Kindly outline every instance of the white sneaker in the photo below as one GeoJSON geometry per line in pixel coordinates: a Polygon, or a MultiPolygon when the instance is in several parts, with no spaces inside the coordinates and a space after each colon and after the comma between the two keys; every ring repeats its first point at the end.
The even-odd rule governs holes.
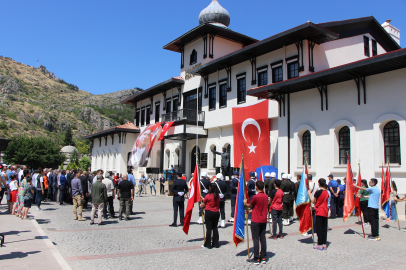
{"type": "Polygon", "coordinates": [[[155,196],[158,196],[156,193],[155,196]]]}
{"type": "Polygon", "coordinates": [[[310,235],[307,233],[304,233],[301,235],[306,237],[310,235]]]}
{"type": "Polygon", "coordinates": [[[201,248],[205,249],[209,249],[203,245],[201,245],[201,248]]]}
{"type": "Polygon", "coordinates": [[[251,220],[249,218],[248,223],[249,224],[251,224],[251,220]]]}
{"type": "Polygon", "coordinates": [[[232,218],[228,221],[230,222],[234,222],[234,218],[232,218]]]}
{"type": "Polygon", "coordinates": [[[290,222],[293,221],[293,217],[290,217],[289,220],[290,222]]]}
{"type": "Polygon", "coordinates": [[[221,220],[221,222],[220,226],[223,228],[225,228],[225,220],[221,220]]]}
{"type": "Polygon", "coordinates": [[[199,217],[198,221],[197,222],[198,224],[202,224],[203,222],[202,221],[202,217],[199,217]]]}

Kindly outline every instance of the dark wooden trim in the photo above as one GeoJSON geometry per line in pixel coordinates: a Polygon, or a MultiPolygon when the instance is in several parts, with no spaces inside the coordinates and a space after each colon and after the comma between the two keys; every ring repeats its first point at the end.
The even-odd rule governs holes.
{"type": "Polygon", "coordinates": [[[257,71],[260,70],[264,69],[268,69],[268,65],[266,65],[256,68],[257,71]]]}
{"type": "Polygon", "coordinates": [[[219,85],[224,82],[228,83],[227,82],[228,78],[223,78],[225,79],[222,79],[217,82],[219,85]]]}
{"type": "Polygon", "coordinates": [[[213,83],[208,84],[208,88],[211,88],[213,85],[217,85],[217,82],[213,82],[213,83]]]}
{"type": "Polygon", "coordinates": [[[299,55],[295,55],[290,57],[289,57],[285,59],[286,62],[296,59],[299,61],[299,55]]]}
{"type": "Polygon", "coordinates": [[[283,60],[279,60],[279,61],[274,62],[270,64],[271,68],[273,68],[273,66],[281,64],[283,65],[283,60]]]}
{"type": "Polygon", "coordinates": [[[243,72],[236,75],[237,78],[241,76],[246,76],[246,72],[243,72]]]}

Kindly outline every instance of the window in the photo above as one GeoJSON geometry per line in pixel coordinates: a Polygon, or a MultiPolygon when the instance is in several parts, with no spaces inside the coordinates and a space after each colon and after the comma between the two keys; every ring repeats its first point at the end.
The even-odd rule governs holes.
{"type": "Polygon", "coordinates": [[[197,54],[196,50],[193,50],[190,56],[190,65],[192,65],[196,63],[197,63],[197,54]]]}
{"type": "Polygon", "coordinates": [[[145,108],[141,109],[141,125],[142,127],[145,123],[145,109],[143,109],[145,108]]]}
{"type": "Polygon", "coordinates": [[[306,164],[306,159],[309,166],[310,164],[311,166],[311,135],[309,130],[305,131],[302,138],[303,156],[303,164],[306,164]]]}
{"type": "Polygon", "coordinates": [[[158,123],[160,118],[159,115],[160,117],[160,103],[156,103],[155,106],[155,123],[158,123]]]}
{"type": "Polygon", "coordinates": [[[136,113],[136,126],[139,127],[140,123],[140,110],[137,110],[136,113]]]}
{"type": "Polygon", "coordinates": [[[166,101],[166,113],[170,113],[171,111],[171,100],[170,99],[166,101]]]}
{"type": "Polygon", "coordinates": [[[146,125],[149,125],[150,123],[150,115],[151,109],[152,108],[148,107],[146,109],[146,125]]]}
{"type": "Polygon", "coordinates": [[[220,108],[228,106],[227,105],[227,84],[223,84],[219,86],[220,96],[219,98],[220,108]]]}
{"type": "Polygon", "coordinates": [[[201,153],[200,158],[200,168],[207,168],[207,160],[208,154],[206,153],[201,153]]]}
{"type": "Polygon", "coordinates": [[[173,99],[172,106],[172,111],[174,112],[178,110],[178,98],[174,98],[176,99],[173,99]]]}
{"type": "Polygon", "coordinates": [[[299,63],[297,62],[292,62],[294,63],[289,63],[288,66],[288,79],[290,79],[294,78],[299,77],[299,63]]]}
{"type": "Polygon", "coordinates": [[[275,83],[282,81],[283,81],[283,70],[282,66],[278,66],[280,67],[272,68],[272,82],[275,83]]]}
{"type": "Polygon", "coordinates": [[[268,85],[266,84],[268,84],[267,79],[267,70],[263,70],[265,71],[258,72],[258,86],[268,85]]]}
{"type": "Polygon", "coordinates": [[[238,103],[242,103],[246,102],[246,79],[244,76],[243,78],[237,79],[237,101],[238,103]]]}
{"type": "Polygon", "coordinates": [[[216,87],[213,87],[209,89],[209,110],[215,110],[216,108],[216,87]]]}
{"type": "Polygon", "coordinates": [[[385,156],[385,161],[386,163],[389,159],[389,163],[394,163],[401,164],[400,145],[400,141],[399,126],[398,122],[394,121],[392,121],[385,125],[384,130],[384,134],[385,156]]]}
{"type": "Polygon", "coordinates": [[[372,41],[372,56],[374,56],[378,55],[377,50],[377,44],[376,40],[372,40],[374,39],[370,40],[372,41]]]}
{"type": "MultiPolygon", "coordinates": [[[[212,156],[213,154],[213,168],[217,167],[216,166],[216,157],[217,155],[213,153],[212,156]]],[[[213,151],[216,151],[216,146],[214,146],[212,147],[213,151]]]]}
{"type": "Polygon", "coordinates": [[[344,126],[346,127],[341,128],[339,132],[339,164],[347,164],[347,151],[349,156],[350,154],[350,130],[348,126],[344,126]]]}
{"type": "Polygon", "coordinates": [[[364,36],[364,55],[369,57],[370,55],[369,42],[369,38],[366,36],[364,36]]]}

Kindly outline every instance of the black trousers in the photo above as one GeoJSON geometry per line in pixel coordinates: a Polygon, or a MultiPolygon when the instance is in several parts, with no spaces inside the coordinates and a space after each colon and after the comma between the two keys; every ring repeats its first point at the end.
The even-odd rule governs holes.
{"type": "Polygon", "coordinates": [[[236,201],[236,197],[231,197],[231,217],[234,218],[235,207],[236,201]]]}
{"type": "Polygon", "coordinates": [[[368,200],[364,201],[360,201],[360,207],[363,214],[364,222],[364,223],[368,223],[369,222],[368,213],[368,200]]]}
{"type": "Polygon", "coordinates": [[[378,237],[379,235],[379,209],[372,208],[368,207],[368,216],[369,222],[371,225],[371,232],[373,237],[378,237]]]}
{"type": "Polygon", "coordinates": [[[290,201],[288,202],[283,202],[283,207],[282,218],[285,219],[289,219],[289,212],[291,207],[291,203],[290,201]]]}
{"type": "Polygon", "coordinates": [[[178,213],[178,209],[179,209],[180,221],[181,224],[183,224],[184,214],[184,201],[173,201],[174,217],[174,222],[176,225],[178,213]]]}
{"type": "MultiPolygon", "coordinates": [[[[113,216],[115,215],[113,203],[113,198],[114,197],[110,196],[108,197],[107,198],[107,199],[110,215],[113,216]]],[[[107,215],[107,206],[108,205],[104,204],[103,211],[103,215],[106,219],[107,215]]]]}
{"type": "Polygon", "coordinates": [[[327,245],[327,233],[328,223],[327,225],[328,218],[326,217],[320,216],[316,216],[316,229],[318,240],[318,245],[327,245]]]}
{"type": "Polygon", "coordinates": [[[2,188],[2,190],[0,192],[0,205],[1,203],[1,202],[3,198],[4,194],[6,190],[6,188],[2,188]]]}
{"type": "Polygon", "coordinates": [[[204,244],[205,247],[209,248],[216,247],[214,248],[219,248],[219,241],[218,224],[220,213],[218,212],[214,212],[206,210],[205,213],[206,233],[206,240],[204,244]]]}
{"type": "Polygon", "coordinates": [[[266,229],[266,223],[260,223],[252,222],[251,225],[251,229],[253,242],[254,248],[254,258],[265,258],[266,256],[266,239],[265,235],[266,229]],[[261,244],[261,248],[260,250],[260,246],[261,244]]]}
{"type": "Polygon", "coordinates": [[[161,182],[160,187],[160,194],[164,194],[164,186],[161,182]]]}
{"type": "Polygon", "coordinates": [[[343,217],[343,212],[344,202],[344,198],[338,198],[338,206],[337,217],[343,217]]]}
{"type": "Polygon", "coordinates": [[[62,185],[60,186],[59,187],[59,191],[60,189],[59,196],[59,203],[62,204],[63,204],[63,202],[65,198],[65,192],[66,186],[62,185]]]}
{"type": "Polygon", "coordinates": [[[57,198],[59,187],[54,187],[53,190],[53,202],[57,202],[58,199],[57,198]]]}
{"type": "Polygon", "coordinates": [[[225,201],[220,201],[220,203],[219,208],[221,216],[221,220],[225,220],[225,201]]]}
{"type": "Polygon", "coordinates": [[[294,200],[291,200],[290,205],[289,212],[288,210],[288,215],[289,217],[293,217],[294,213],[293,209],[294,207],[294,200]]]}
{"type": "Polygon", "coordinates": [[[277,227],[278,225],[279,229],[279,235],[282,235],[283,231],[282,218],[282,210],[277,210],[271,209],[272,223],[272,235],[274,236],[276,235],[277,227]]]}
{"type": "Polygon", "coordinates": [[[337,206],[338,202],[337,201],[337,197],[334,196],[334,194],[331,194],[330,207],[331,214],[330,212],[330,218],[336,218],[337,216],[337,206]]]}
{"type": "MultiPolygon", "coordinates": [[[[248,219],[251,220],[252,213],[249,213],[248,215],[248,219]]],[[[250,195],[249,197],[249,201],[251,201],[254,195],[250,195]]]]}

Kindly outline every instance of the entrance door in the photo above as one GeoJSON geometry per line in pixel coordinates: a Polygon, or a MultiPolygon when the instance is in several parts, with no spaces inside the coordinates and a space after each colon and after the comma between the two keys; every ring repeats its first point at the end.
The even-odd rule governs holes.
{"type": "Polygon", "coordinates": [[[200,165],[200,150],[199,148],[195,146],[192,151],[191,154],[191,171],[190,171],[191,173],[195,171],[194,170],[196,165],[196,156],[198,156],[199,158],[199,163],[200,165]],[[197,155],[196,152],[196,147],[197,149],[197,155]]]}

